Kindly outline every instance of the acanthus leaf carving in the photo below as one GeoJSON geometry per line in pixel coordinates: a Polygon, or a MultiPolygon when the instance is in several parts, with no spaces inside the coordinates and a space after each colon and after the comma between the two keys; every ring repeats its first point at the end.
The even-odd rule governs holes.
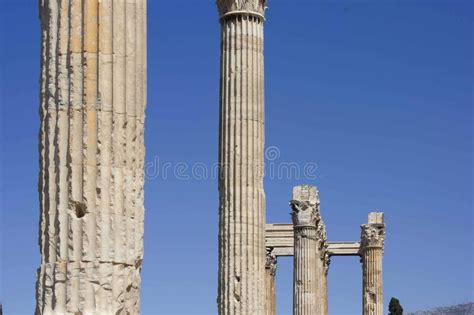
{"type": "Polygon", "coordinates": [[[222,15],[227,14],[231,12],[238,11],[245,11],[258,14],[263,16],[265,11],[266,7],[267,0],[217,0],[216,2],[218,7],[219,13],[222,15]]]}
{"type": "Polygon", "coordinates": [[[385,224],[365,224],[361,226],[361,248],[370,247],[378,247],[383,248],[385,239],[385,224]]]}
{"type": "Polygon", "coordinates": [[[319,204],[309,201],[295,200],[291,200],[290,205],[292,209],[292,213],[291,213],[294,226],[317,226],[321,218],[319,210],[319,204]]]}

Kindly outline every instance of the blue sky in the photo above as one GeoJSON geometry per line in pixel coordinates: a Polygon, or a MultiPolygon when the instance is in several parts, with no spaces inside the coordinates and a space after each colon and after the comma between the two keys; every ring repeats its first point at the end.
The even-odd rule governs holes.
{"type": "MultiPolygon", "coordinates": [[[[306,183],[318,186],[330,240],[357,240],[368,211],[379,210],[386,213],[387,235],[384,265],[385,301],[397,296],[407,311],[474,300],[472,179],[473,175],[473,5],[471,1],[449,0],[416,0],[412,1],[354,0],[270,0],[265,33],[266,81],[266,147],[276,147],[278,155],[270,164],[295,163],[300,166],[317,163],[316,178],[266,176],[267,222],[290,222],[288,203],[293,185],[306,183]]],[[[167,315],[216,314],[217,256],[217,185],[215,179],[184,178],[156,172],[164,163],[213,166],[217,158],[219,57],[219,26],[214,0],[167,1],[151,0],[148,6],[148,104],[146,126],[147,158],[145,256],[142,275],[142,313],[167,315]]],[[[38,226],[38,202],[37,187],[38,165],[37,139],[39,120],[38,114],[39,24],[36,0],[1,0],[1,111],[0,192],[1,224],[0,297],[6,314],[31,314],[34,309],[34,276],[40,260],[37,244],[38,226]]],[[[329,278],[330,314],[344,315],[361,314],[361,267],[357,258],[339,258],[332,261],[329,278]]],[[[291,314],[292,261],[280,258],[277,274],[278,314],[291,314]]]]}

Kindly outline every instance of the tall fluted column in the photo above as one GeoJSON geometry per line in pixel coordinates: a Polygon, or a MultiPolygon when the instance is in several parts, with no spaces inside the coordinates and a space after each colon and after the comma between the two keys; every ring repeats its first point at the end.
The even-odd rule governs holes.
{"type": "Polygon", "coordinates": [[[302,186],[297,186],[293,188],[293,199],[290,203],[293,211],[292,217],[294,228],[294,268],[293,291],[293,315],[307,315],[322,314],[322,309],[320,285],[321,260],[319,255],[318,232],[318,224],[320,220],[319,203],[319,196],[316,187],[304,185],[302,186]]]}
{"type": "Polygon", "coordinates": [[[363,315],[384,315],[383,302],[382,260],[384,248],[385,232],[384,217],[383,213],[373,212],[369,214],[368,223],[361,226],[361,246],[360,250],[363,272],[363,315]]]}
{"type": "Polygon", "coordinates": [[[219,220],[219,264],[218,309],[220,315],[242,314],[263,315],[265,311],[264,303],[265,277],[265,198],[263,186],[264,140],[264,88],[263,55],[263,31],[265,0],[217,0],[221,25],[221,62],[219,156],[219,191],[220,197],[219,220]]]}
{"type": "Polygon", "coordinates": [[[265,301],[266,315],[276,315],[276,293],[275,280],[277,264],[277,258],[272,252],[273,248],[267,248],[267,252],[265,269],[266,273],[266,285],[265,294],[266,298],[265,301]]]}
{"type": "Polygon", "coordinates": [[[41,37],[41,76],[40,115],[41,123],[39,135],[40,167],[39,185],[40,205],[40,220],[39,243],[42,261],[37,274],[36,295],[36,314],[139,314],[140,273],[143,254],[143,230],[144,208],[143,200],[144,168],[144,114],[146,99],[146,0],[40,0],[41,37]]]}

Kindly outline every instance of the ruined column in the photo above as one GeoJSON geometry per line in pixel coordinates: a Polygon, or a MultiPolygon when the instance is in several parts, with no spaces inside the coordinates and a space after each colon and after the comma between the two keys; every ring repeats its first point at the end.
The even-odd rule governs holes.
{"type": "Polygon", "coordinates": [[[363,272],[363,315],[384,315],[383,302],[382,262],[384,247],[385,231],[384,218],[384,214],[379,212],[371,212],[368,217],[368,223],[361,226],[361,246],[360,250],[363,272]]]}
{"type": "Polygon", "coordinates": [[[319,202],[319,195],[316,187],[305,185],[301,186],[297,186],[293,188],[293,198],[290,202],[292,210],[292,217],[294,228],[294,268],[293,291],[293,315],[307,315],[322,314],[323,310],[323,306],[321,300],[321,261],[319,252],[318,233],[318,224],[320,220],[319,202]]]}
{"type": "Polygon", "coordinates": [[[329,315],[328,308],[328,276],[330,261],[329,255],[326,252],[325,257],[325,258],[323,262],[324,270],[323,277],[322,290],[323,314],[327,315],[328,313],[329,315]]]}
{"type": "Polygon", "coordinates": [[[146,98],[146,0],[40,0],[41,39],[40,116],[41,121],[39,134],[40,172],[39,176],[40,218],[39,245],[41,256],[41,264],[37,272],[36,295],[36,314],[139,314],[140,274],[143,252],[144,118],[146,98]]]}
{"type": "Polygon", "coordinates": [[[277,264],[277,258],[272,252],[273,248],[267,248],[266,265],[265,264],[266,277],[265,286],[266,284],[265,293],[265,303],[266,315],[276,315],[276,293],[275,280],[277,264]]]}
{"type": "Polygon", "coordinates": [[[319,255],[319,261],[316,262],[317,264],[318,286],[317,291],[318,292],[317,297],[321,304],[321,313],[317,314],[327,315],[328,313],[327,279],[328,271],[330,260],[328,250],[328,245],[326,227],[324,222],[322,218],[320,218],[317,228],[317,236],[319,255]]]}
{"type": "Polygon", "coordinates": [[[219,164],[219,192],[220,196],[219,219],[219,253],[218,310],[220,315],[242,314],[263,315],[265,311],[264,303],[265,277],[265,198],[263,186],[264,140],[264,108],[263,31],[265,0],[217,0],[221,26],[221,74],[220,97],[219,164]]]}

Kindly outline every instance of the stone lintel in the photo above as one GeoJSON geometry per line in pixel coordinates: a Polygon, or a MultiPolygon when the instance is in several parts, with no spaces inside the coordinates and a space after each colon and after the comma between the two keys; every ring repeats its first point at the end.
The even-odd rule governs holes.
{"type": "MultiPolygon", "coordinates": [[[[293,256],[294,233],[292,224],[266,224],[266,246],[273,249],[272,253],[277,256],[293,256]]],[[[360,242],[352,241],[332,241],[327,242],[328,247],[327,248],[329,256],[359,256],[360,242]]]]}

